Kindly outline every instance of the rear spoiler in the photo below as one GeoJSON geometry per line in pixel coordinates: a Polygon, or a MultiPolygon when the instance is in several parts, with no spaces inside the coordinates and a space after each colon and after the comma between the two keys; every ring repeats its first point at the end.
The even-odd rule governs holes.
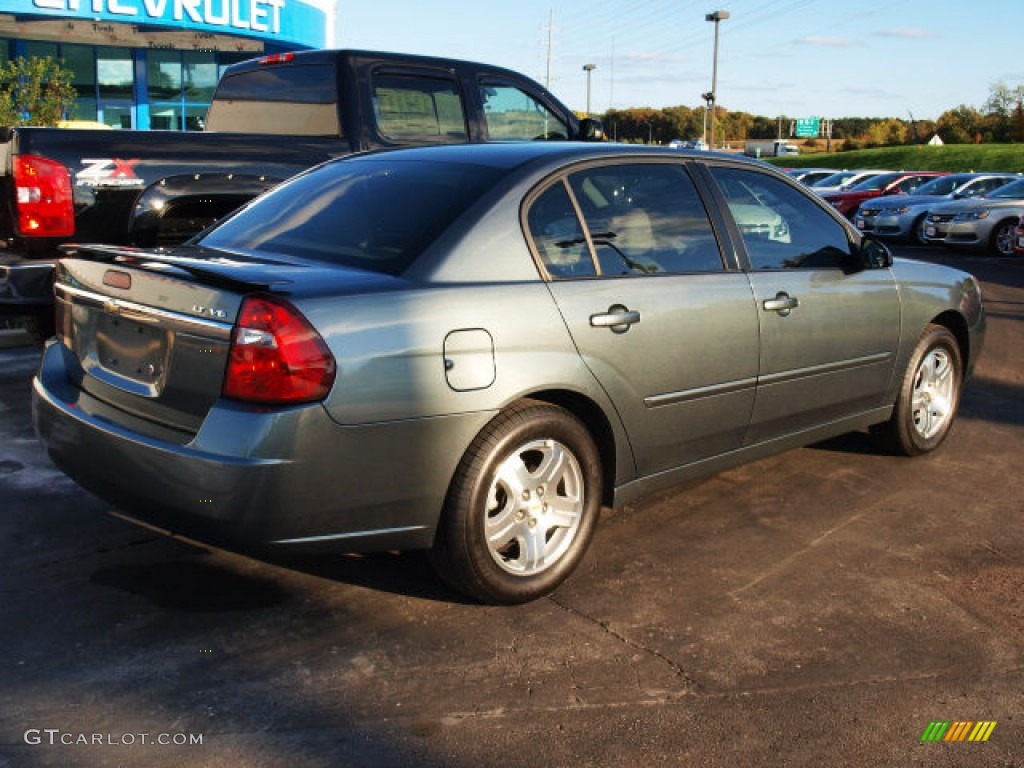
{"type": "Polygon", "coordinates": [[[100,244],[72,244],[59,245],[59,250],[67,257],[103,262],[116,262],[140,269],[163,272],[176,272],[187,275],[203,283],[235,291],[269,290],[283,288],[292,282],[264,268],[278,263],[252,260],[226,252],[197,248],[192,249],[198,257],[177,255],[162,251],[100,244]]]}

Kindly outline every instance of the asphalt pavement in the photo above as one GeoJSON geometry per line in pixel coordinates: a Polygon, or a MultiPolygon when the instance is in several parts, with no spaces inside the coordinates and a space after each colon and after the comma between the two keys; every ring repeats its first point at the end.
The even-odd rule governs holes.
{"type": "Polygon", "coordinates": [[[420,553],[263,562],[156,533],[127,523],[51,466],[31,433],[29,385],[39,354],[27,347],[0,349],[0,766],[447,766],[458,768],[561,766],[850,766],[1024,766],[1024,357],[1024,261],[900,250],[965,266],[981,278],[990,324],[986,350],[946,446],[929,458],[907,459],[884,455],[861,432],[774,457],[605,514],[588,557],[570,581],[550,597],[512,609],[471,605],[439,584],[420,553]],[[928,740],[935,723],[949,723],[946,734],[993,722],[986,741],[928,740]]]}

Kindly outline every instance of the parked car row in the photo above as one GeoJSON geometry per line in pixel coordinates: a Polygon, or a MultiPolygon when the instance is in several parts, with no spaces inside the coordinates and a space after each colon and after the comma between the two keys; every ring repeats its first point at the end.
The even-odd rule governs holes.
{"type": "Polygon", "coordinates": [[[1018,179],[1001,186],[984,196],[957,200],[937,206],[926,216],[924,226],[924,240],[930,244],[942,244],[964,248],[990,250],[999,255],[1010,256],[1014,251],[1015,232],[1024,213],[1024,179],[1018,179]]]}
{"type": "Polygon", "coordinates": [[[828,169],[791,169],[789,173],[820,195],[862,231],[882,238],[990,251],[999,255],[1024,254],[1024,178],[1014,173],[955,173],[931,171],[910,171],[848,170],[827,174],[828,169]]]}

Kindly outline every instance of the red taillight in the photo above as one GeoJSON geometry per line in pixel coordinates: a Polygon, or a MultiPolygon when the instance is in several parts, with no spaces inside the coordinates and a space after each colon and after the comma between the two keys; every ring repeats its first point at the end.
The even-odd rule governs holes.
{"type": "Polygon", "coordinates": [[[289,52],[287,53],[282,53],[269,55],[258,58],[258,63],[261,65],[274,65],[278,64],[289,63],[294,60],[294,53],[289,52]]]}
{"type": "Polygon", "coordinates": [[[223,391],[224,397],[262,404],[293,404],[323,400],[333,385],[336,369],[335,361],[323,339],[300,312],[284,300],[268,296],[249,296],[243,302],[232,339],[223,391]]]}
{"type": "Polygon", "coordinates": [[[59,162],[33,155],[22,155],[15,158],[13,173],[16,193],[18,229],[21,235],[40,237],[61,237],[74,235],[75,229],[72,187],[70,174],[67,168],[59,162]]]}

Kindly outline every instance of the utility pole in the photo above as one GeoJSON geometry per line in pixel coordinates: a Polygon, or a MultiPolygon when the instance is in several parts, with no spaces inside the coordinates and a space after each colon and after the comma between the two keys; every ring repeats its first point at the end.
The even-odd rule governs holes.
{"type": "Polygon", "coordinates": [[[550,92],[551,80],[552,41],[553,29],[553,7],[549,11],[549,20],[548,27],[546,64],[545,87],[550,92]]]}

